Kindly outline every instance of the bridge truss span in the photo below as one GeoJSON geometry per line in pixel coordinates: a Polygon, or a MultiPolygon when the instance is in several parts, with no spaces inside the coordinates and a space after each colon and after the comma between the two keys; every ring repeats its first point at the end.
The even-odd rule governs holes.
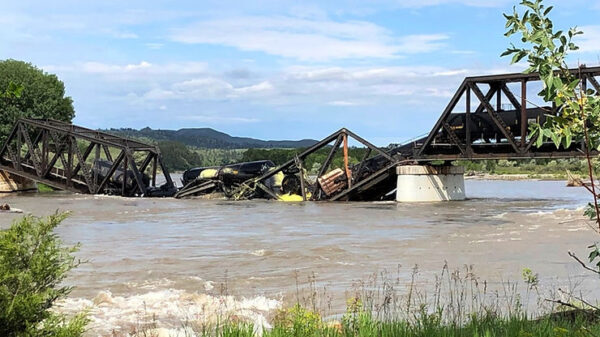
{"type": "MultiPolygon", "coordinates": [[[[530,74],[515,73],[511,74],[470,77],[465,78],[427,137],[420,139],[412,144],[409,153],[402,149],[405,156],[420,160],[492,159],[547,158],[565,158],[582,156],[582,143],[574,143],[567,149],[561,147],[557,149],[553,143],[545,143],[539,148],[533,145],[536,139],[530,135],[529,126],[535,123],[543,124],[549,116],[556,116],[559,112],[555,105],[535,104],[528,97],[528,89],[541,88],[541,81],[539,75],[534,73],[530,74]],[[458,108],[464,104],[464,111],[458,108]]],[[[575,75],[579,77],[584,88],[592,87],[600,93],[600,84],[596,77],[600,76],[600,67],[587,68],[582,67],[569,70],[575,75]]]]}
{"type": "Polygon", "coordinates": [[[155,146],[70,124],[48,119],[19,119],[13,128],[8,138],[0,150],[0,169],[19,176],[43,183],[54,188],[80,193],[95,194],[112,194],[124,196],[167,196],[175,193],[175,188],[167,169],[164,165],[159,149],[155,146]],[[162,174],[164,183],[161,187],[156,186],[158,173],[162,174]]]}

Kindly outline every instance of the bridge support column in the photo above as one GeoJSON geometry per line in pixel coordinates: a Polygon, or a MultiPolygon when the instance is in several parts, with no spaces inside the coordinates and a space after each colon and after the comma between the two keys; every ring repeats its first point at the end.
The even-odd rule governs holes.
{"type": "Polygon", "coordinates": [[[464,171],[464,167],[450,166],[407,165],[409,166],[399,166],[396,168],[397,176],[397,183],[396,200],[399,202],[432,202],[458,200],[465,200],[464,171]]]}
{"type": "Polygon", "coordinates": [[[20,191],[37,190],[37,186],[35,182],[31,180],[13,175],[0,169],[0,193],[16,192],[20,191]]]}

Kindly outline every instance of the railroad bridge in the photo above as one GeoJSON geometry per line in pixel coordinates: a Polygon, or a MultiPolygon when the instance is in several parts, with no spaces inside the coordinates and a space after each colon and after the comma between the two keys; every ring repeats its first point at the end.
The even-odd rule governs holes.
{"type": "MultiPolygon", "coordinates": [[[[398,201],[450,200],[464,198],[464,184],[461,170],[448,165],[440,167],[426,166],[432,161],[441,161],[494,159],[571,158],[584,156],[583,143],[573,143],[569,148],[559,147],[550,142],[538,147],[534,146],[536,139],[529,136],[529,124],[544,122],[548,116],[556,115],[561,111],[555,106],[534,106],[529,99],[530,91],[542,88],[539,74],[514,73],[498,75],[469,77],[465,78],[430,132],[425,136],[410,142],[385,149],[379,148],[347,129],[337,131],[282,165],[256,171],[254,176],[225,188],[220,178],[227,167],[218,168],[216,177],[195,179],[177,193],[157,147],[90,129],[51,120],[22,119],[17,122],[7,140],[0,150],[0,169],[15,175],[44,183],[55,188],[81,193],[108,193],[126,196],[171,196],[182,197],[221,187],[227,190],[227,195],[234,199],[248,199],[256,197],[280,199],[282,191],[297,194],[304,200],[386,200],[395,194],[398,201]],[[316,178],[311,181],[305,173],[305,160],[323,148],[329,149],[325,160],[321,163],[316,178]],[[353,139],[367,148],[366,153],[357,164],[350,165],[348,161],[348,139],[353,139]],[[344,169],[330,170],[334,157],[343,149],[344,169]],[[284,176],[283,186],[276,186],[272,182],[277,175],[284,176]],[[164,185],[157,186],[157,171],[163,175],[164,185]]],[[[591,87],[600,93],[600,67],[583,67],[569,70],[579,77],[584,88],[591,87]]]]}
{"type": "Polygon", "coordinates": [[[112,194],[124,196],[159,196],[174,195],[174,185],[166,167],[164,166],[159,149],[155,146],[70,124],[48,119],[19,119],[0,150],[0,170],[21,177],[42,183],[57,189],[87,194],[112,194]],[[157,186],[157,177],[160,173],[164,185],[157,186]]]}

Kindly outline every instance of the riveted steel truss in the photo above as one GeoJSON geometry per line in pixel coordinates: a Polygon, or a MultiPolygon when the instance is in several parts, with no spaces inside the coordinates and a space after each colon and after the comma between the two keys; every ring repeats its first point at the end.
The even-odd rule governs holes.
{"type": "Polygon", "coordinates": [[[167,169],[163,164],[160,152],[156,146],[150,145],[109,134],[50,119],[19,119],[15,125],[7,140],[0,150],[0,169],[22,177],[43,183],[57,189],[93,194],[106,193],[124,196],[140,196],[169,195],[174,186],[167,169]],[[156,187],[157,175],[160,168],[165,183],[161,189],[156,187]]]}
{"type": "MultiPolygon", "coordinates": [[[[528,99],[528,83],[540,82],[539,74],[517,74],[468,77],[463,81],[427,137],[422,138],[407,146],[394,150],[404,156],[419,160],[435,160],[519,158],[562,158],[583,156],[582,143],[574,143],[568,148],[557,148],[551,143],[545,143],[539,148],[531,145],[537,140],[529,135],[529,126],[533,123],[543,123],[548,116],[557,115],[559,112],[555,106],[533,106],[528,99]],[[457,112],[459,102],[464,102],[466,110],[457,112]],[[508,86],[520,86],[520,93],[513,92],[508,86]],[[502,100],[507,100],[505,105],[502,100]]],[[[600,93],[600,85],[596,77],[600,76],[600,67],[588,68],[582,67],[569,70],[581,79],[583,87],[591,86],[600,93]]]]}
{"type": "Polygon", "coordinates": [[[287,175],[295,174],[300,182],[300,193],[303,200],[381,200],[395,188],[395,167],[400,164],[398,160],[349,130],[344,128],[332,134],[287,162],[258,177],[246,181],[233,192],[233,199],[249,199],[254,197],[259,193],[268,198],[278,200],[281,196],[268,181],[280,172],[287,175]],[[339,184],[339,189],[332,190],[326,193],[324,180],[318,179],[325,176],[330,169],[333,159],[341,148],[344,152],[345,166],[335,183],[339,184]],[[304,162],[307,157],[323,148],[329,148],[329,153],[320,166],[319,171],[313,182],[307,177],[304,162]],[[348,140],[354,140],[367,148],[362,160],[357,164],[348,166],[347,159],[348,140]],[[378,155],[369,158],[371,153],[378,155]]]}

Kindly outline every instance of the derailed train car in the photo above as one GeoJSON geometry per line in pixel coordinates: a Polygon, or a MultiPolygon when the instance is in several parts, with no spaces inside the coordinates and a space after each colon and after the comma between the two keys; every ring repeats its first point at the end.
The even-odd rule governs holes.
{"type": "Polygon", "coordinates": [[[341,129],[278,167],[268,160],[242,163],[218,167],[203,167],[190,169],[183,174],[182,182],[185,186],[174,196],[178,198],[218,193],[227,198],[235,200],[261,198],[285,201],[328,200],[384,200],[392,198],[395,187],[395,168],[402,157],[395,158],[348,130],[341,129]],[[319,172],[314,175],[309,175],[304,164],[306,158],[322,148],[329,148],[329,156],[320,165],[319,172]],[[356,165],[350,165],[348,155],[348,141],[349,137],[362,144],[367,148],[364,156],[356,165]],[[343,149],[344,167],[331,167],[333,160],[339,149],[343,149]]]}
{"type": "MultiPolygon", "coordinates": [[[[221,194],[225,197],[229,198],[233,197],[235,190],[244,182],[261,175],[267,172],[271,169],[275,168],[275,164],[269,160],[262,160],[260,161],[246,162],[220,166],[204,167],[200,167],[189,169],[183,173],[181,181],[184,187],[174,196],[178,198],[201,195],[214,194],[221,194]]],[[[273,188],[277,188],[281,186],[280,175],[270,180],[269,185],[273,188]]]]}

